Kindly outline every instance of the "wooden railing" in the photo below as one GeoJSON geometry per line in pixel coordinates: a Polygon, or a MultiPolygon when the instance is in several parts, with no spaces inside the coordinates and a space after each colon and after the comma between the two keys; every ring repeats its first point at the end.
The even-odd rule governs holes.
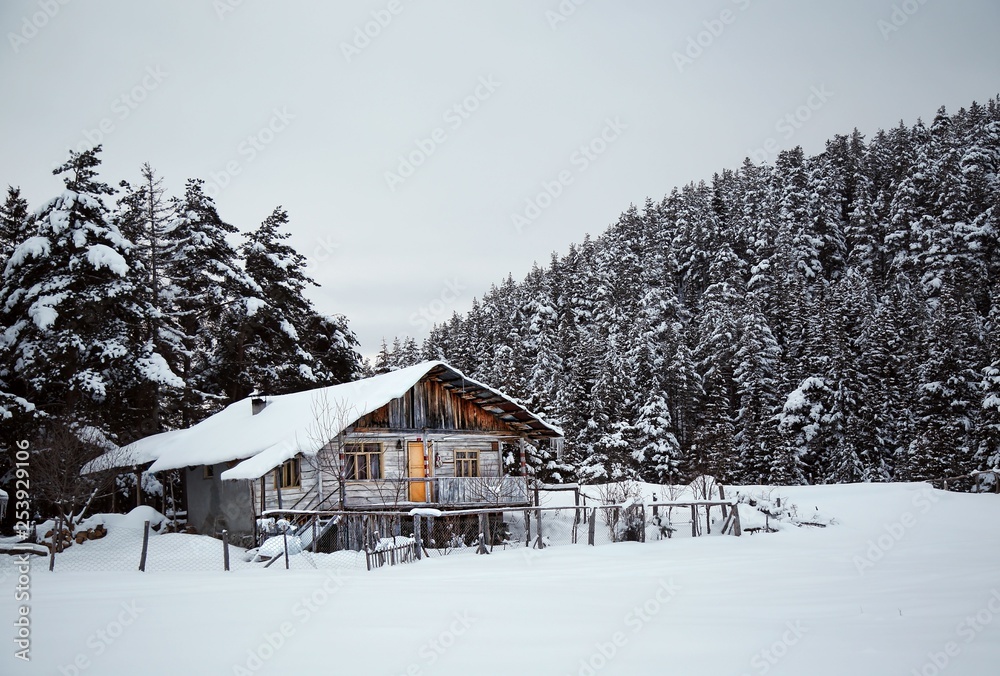
{"type": "Polygon", "coordinates": [[[479,505],[484,504],[497,505],[524,504],[529,502],[529,494],[527,480],[521,477],[505,476],[503,477],[436,477],[431,479],[436,483],[434,492],[435,502],[444,505],[479,505]]]}

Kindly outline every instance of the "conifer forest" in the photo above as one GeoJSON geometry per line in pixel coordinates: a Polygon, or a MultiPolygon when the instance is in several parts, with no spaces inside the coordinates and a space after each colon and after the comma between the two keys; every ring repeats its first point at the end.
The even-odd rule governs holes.
{"type": "Polygon", "coordinates": [[[255,391],[278,394],[337,383],[431,359],[445,359],[467,375],[509,394],[564,428],[565,447],[533,456],[533,470],[546,480],[594,482],[629,478],[676,483],[706,472],[726,482],[784,484],[938,479],[1000,464],[1000,241],[1000,98],[865,137],[858,132],[832,138],[820,154],[808,156],[799,148],[783,151],[772,164],[745,163],[626,209],[608,229],[535,266],[521,282],[510,276],[424,337],[398,337],[367,365],[345,317],[317,312],[305,294],[311,283],[305,258],[286,242],[295,220],[279,206],[255,228],[225,223],[199,179],[188,180],[181,195],[168,195],[151,165],[141,167],[141,180],[111,187],[100,174],[101,147],[73,153],[59,170],[66,189],[44,204],[30,205],[10,186],[0,216],[0,411],[5,435],[28,435],[55,419],[120,445],[156,432],[186,427],[255,391]]]}
{"type": "Polygon", "coordinates": [[[475,301],[470,311],[435,327],[421,348],[406,337],[383,349],[375,368],[390,368],[426,358],[445,358],[468,375],[504,390],[564,426],[565,453],[538,466],[547,479],[681,481],[705,472],[731,483],[797,484],[941,479],[1000,464],[1000,249],[998,239],[1000,144],[1000,99],[949,114],[942,108],[931,122],[897,126],[867,139],[857,132],[829,139],[823,152],[808,157],[798,148],[780,153],[773,165],[744,164],[626,210],[608,230],[535,267],[522,282],[509,278],[475,301]]]}

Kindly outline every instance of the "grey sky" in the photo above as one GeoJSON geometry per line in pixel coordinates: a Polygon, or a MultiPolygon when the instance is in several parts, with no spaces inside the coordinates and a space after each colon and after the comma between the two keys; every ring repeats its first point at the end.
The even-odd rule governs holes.
{"type": "Polygon", "coordinates": [[[808,153],[819,152],[826,138],[858,128],[868,137],[878,128],[932,117],[940,104],[953,109],[1000,93],[1000,5],[994,0],[844,0],[825,2],[754,0],[683,2],[584,0],[269,2],[264,0],[132,1],[28,0],[0,3],[0,73],[3,85],[0,184],[21,185],[33,208],[62,188],[50,170],[87,138],[104,142],[104,179],[137,179],[140,164],[148,160],[176,193],[188,177],[203,177],[213,188],[223,218],[248,231],[280,204],[290,212],[294,245],[308,257],[320,288],[312,296],[320,311],[346,313],[366,355],[376,353],[382,336],[426,334],[426,317],[443,320],[512,272],[515,279],[575,241],[604,230],[630,203],[662,198],[671,188],[741,164],[745,156],[773,160],[773,149],[802,145],[808,153]],[[410,174],[401,157],[421,163],[410,174]]]}

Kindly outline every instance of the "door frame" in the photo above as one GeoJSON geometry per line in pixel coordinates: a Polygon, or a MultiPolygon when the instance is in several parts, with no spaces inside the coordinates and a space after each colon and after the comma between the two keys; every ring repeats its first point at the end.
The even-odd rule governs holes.
{"type": "Polygon", "coordinates": [[[420,478],[429,479],[431,470],[428,459],[426,442],[422,440],[406,441],[407,457],[407,463],[408,489],[407,497],[410,502],[431,502],[431,489],[429,481],[411,481],[420,478]],[[416,465],[422,474],[414,474],[415,465],[412,461],[414,454],[419,450],[420,462],[416,465]]]}

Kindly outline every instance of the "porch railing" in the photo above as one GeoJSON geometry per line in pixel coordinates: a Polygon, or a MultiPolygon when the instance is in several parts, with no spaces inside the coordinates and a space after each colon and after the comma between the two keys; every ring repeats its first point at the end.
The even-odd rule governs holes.
{"type": "Polygon", "coordinates": [[[459,507],[519,506],[531,503],[528,478],[514,476],[497,477],[410,477],[351,482],[346,483],[346,506],[353,509],[375,506],[383,507],[419,504],[459,507]]]}
{"type": "Polygon", "coordinates": [[[502,477],[435,477],[430,479],[434,484],[434,501],[443,505],[464,505],[493,504],[497,505],[524,504],[529,502],[529,492],[527,480],[522,477],[506,476],[502,477]]]}

